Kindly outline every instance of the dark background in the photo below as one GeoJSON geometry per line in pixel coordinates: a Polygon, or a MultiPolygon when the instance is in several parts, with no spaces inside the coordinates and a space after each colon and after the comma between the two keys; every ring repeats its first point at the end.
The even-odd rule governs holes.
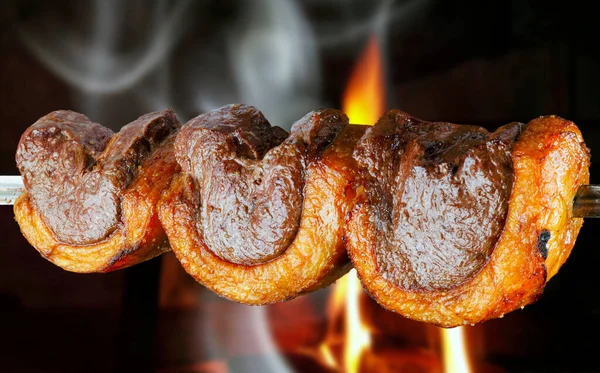
{"type": "MultiPolygon", "coordinates": [[[[600,149],[600,50],[597,39],[597,12],[584,2],[510,1],[308,1],[133,1],[129,2],[103,1],[6,1],[0,3],[0,127],[0,173],[15,174],[14,153],[21,133],[38,118],[56,109],[74,109],[115,130],[146,112],[173,106],[182,122],[204,111],[225,103],[242,101],[255,104],[280,125],[287,126],[301,115],[320,106],[340,107],[340,98],[354,62],[372,32],[379,35],[385,58],[388,108],[399,108],[421,118],[495,127],[513,121],[527,121],[539,115],[556,114],[577,122],[592,153],[592,183],[600,183],[596,149],[600,149]],[[139,77],[118,85],[132,75],[154,42],[159,46],[155,62],[139,77]],[[298,19],[313,33],[308,41],[290,34],[280,43],[267,39],[282,30],[297,32],[298,19]],[[250,44],[250,57],[238,54],[242,37],[259,28],[266,43],[250,44]],[[160,39],[162,26],[175,13],[173,24],[167,41],[160,39]],[[271,70],[259,71],[261,66],[270,66],[270,57],[283,60],[271,70]],[[263,18],[281,23],[268,29],[263,18]],[[287,64],[293,77],[285,81],[287,64]],[[302,54],[287,56],[296,48],[302,54]]],[[[124,271],[101,275],[79,275],[66,272],[42,259],[20,234],[10,207],[0,207],[0,370],[20,372],[172,371],[210,371],[195,364],[215,357],[205,354],[194,319],[208,317],[202,301],[221,303],[177,271],[170,255],[124,271]],[[178,281],[187,283],[188,296],[174,290],[178,281]],[[157,284],[162,262],[161,290],[157,284]],[[189,299],[189,290],[201,295],[189,299]]],[[[557,276],[550,281],[541,300],[527,308],[475,327],[485,342],[484,360],[509,372],[600,371],[597,355],[600,332],[600,298],[596,268],[600,257],[596,239],[600,221],[587,219],[572,254],[557,276]]],[[[297,320],[292,328],[322,327],[323,321],[305,324],[297,320]]],[[[411,336],[398,339],[398,346],[410,344],[411,336]]],[[[253,371],[239,366],[232,363],[230,371],[253,371]]],[[[321,305],[318,294],[313,303],[321,305]]]]}

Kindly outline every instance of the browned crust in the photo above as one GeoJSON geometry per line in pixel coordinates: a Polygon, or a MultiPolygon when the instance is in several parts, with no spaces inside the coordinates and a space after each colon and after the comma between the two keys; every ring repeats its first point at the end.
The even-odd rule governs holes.
{"type": "Polygon", "coordinates": [[[364,130],[350,125],[339,135],[335,141],[321,156],[308,165],[300,227],[293,242],[282,255],[266,263],[255,265],[234,264],[221,259],[207,248],[196,225],[196,218],[198,202],[192,177],[186,174],[179,175],[159,203],[159,214],[174,252],[186,271],[202,284],[219,295],[238,302],[254,305],[268,304],[293,298],[299,295],[328,285],[347,272],[350,267],[343,240],[344,219],[354,202],[355,169],[352,158],[352,149],[364,130]]]}
{"type": "Polygon", "coordinates": [[[384,279],[376,265],[373,223],[366,199],[361,197],[349,220],[346,230],[350,257],[365,288],[380,305],[409,318],[446,327],[477,323],[488,319],[500,317],[506,313],[534,302],[542,293],[545,283],[555,274],[571,252],[583,220],[571,217],[572,201],[579,186],[589,182],[589,171],[590,157],[580,132],[574,123],[555,116],[535,118],[527,125],[513,149],[512,158],[515,175],[506,224],[489,261],[481,271],[465,284],[447,291],[433,292],[405,291],[384,279]],[[546,260],[538,247],[538,239],[543,231],[550,231],[550,239],[547,244],[548,254],[546,260]]]}
{"type": "Polygon", "coordinates": [[[27,192],[23,193],[16,201],[14,207],[15,216],[23,234],[33,247],[44,257],[56,265],[66,270],[80,273],[107,272],[131,266],[150,259],[170,250],[166,236],[159,221],[156,206],[162,192],[170,183],[174,174],[178,173],[180,168],[173,154],[173,146],[174,134],[173,136],[157,149],[139,168],[138,174],[130,186],[125,190],[121,199],[121,222],[113,234],[101,242],[89,245],[71,245],[60,243],[44,223],[39,212],[35,209],[27,192]]]}

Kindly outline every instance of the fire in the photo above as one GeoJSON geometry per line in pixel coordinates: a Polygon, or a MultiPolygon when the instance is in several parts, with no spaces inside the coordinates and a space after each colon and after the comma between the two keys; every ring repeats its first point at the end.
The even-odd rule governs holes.
{"type": "Polygon", "coordinates": [[[451,329],[440,328],[442,347],[444,373],[468,373],[472,372],[469,362],[465,338],[465,331],[464,327],[458,327],[451,329]]]}
{"type": "Polygon", "coordinates": [[[344,366],[347,373],[358,373],[360,369],[360,365],[361,357],[366,349],[367,351],[371,344],[371,337],[370,332],[365,326],[361,319],[360,310],[360,296],[362,293],[362,287],[354,269],[353,269],[344,277],[347,282],[346,313],[346,335],[344,349],[344,366]]]}
{"type": "Polygon", "coordinates": [[[335,321],[339,319],[342,316],[344,309],[348,292],[348,274],[337,281],[334,287],[330,300],[329,300],[327,313],[329,317],[330,323],[329,321],[325,340],[320,346],[319,352],[322,360],[327,366],[334,369],[339,368],[339,364],[332,347],[339,344],[337,340],[338,334],[337,326],[335,321]]]}
{"type": "Polygon", "coordinates": [[[371,345],[371,333],[362,320],[360,312],[360,297],[363,292],[355,270],[353,268],[349,273],[338,281],[333,290],[328,309],[328,313],[331,318],[325,341],[321,345],[319,351],[321,359],[326,365],[333,369],[342,370],[346,373],[358,373],[360,369],[361,357],[365,351],[369,349],[371,345]],[[342,346],[343,350],[341,363],[339,363],[335,353],[333,347],[340,344],[336,339],[337,334],[335,320],[338,320],[342,315],[344,320],[342,336],[343,340],[342,346]]]}
{"type": "Polygon", "coordinates": [[[367,45],[357,62],[353,72],[350,78],[343,97],[343,110],[349,117],[350,123],[373,125],[383,113],[385,109],[384,75],[380,48],[379,43],[376,37],[372,36],[369,40],[367,45]]]}

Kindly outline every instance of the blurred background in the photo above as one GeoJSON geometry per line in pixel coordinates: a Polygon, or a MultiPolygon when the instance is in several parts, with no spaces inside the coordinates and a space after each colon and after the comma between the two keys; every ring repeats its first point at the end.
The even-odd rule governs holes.
{"type": "MultiPolygon", "coordinates": [[[[330,0],[206,0],[150,1],[86,0],[73,1],[7,0],[0,2],[0,129],[0,173],[17,174],[13,156],[21,133],[38,118],[58,108],[81,112],[114,131],[147,112],[173,107],[182,123],[198,114],[229,103],[241,102],[256,105],[272,123],[286,128],[309,111],[323,107],[342,108],[345,89],[370,40],[376,45],[377,63],[368,66],[382,77],[381,95],[386,109],[398,108],[423,119],[482,125],[490,129],[514,121],[526,122],[539,115],[557,114],[577,122],[592,153],[592,183],[600,183],[595,150],[600,148],[600,50],[598,46],[596,13],[582,2],[442,0],[330,0]]],[[[0,207],[0,370],[10,372],[105,372],[109,371],[204,372],[349,372],[341,356],[350,336],[344,326],[346,304],[333,302],[335,292],[351,292],[337,285],[292,301],[266,307],[245,307],[212,295],[184,273],[171,253],[124,271],[99,275],[70,274],[42,259],[21,235],[9,206],[0,207]]],[[[600,372],[597,340],[600,335],[600,297],[596,275],[600,256],[596,236],[600,221],[586,220],[572,255],[537,303],[499,319],[463,329],[473,372],[600,372]]],[[[440,372],[449,369],[442,360],[444,337],[437,328],[403,319],[385,311],[358,290],[353,294],[360,308],[359,324],[371,337],[357,372],[440,372]]]]}

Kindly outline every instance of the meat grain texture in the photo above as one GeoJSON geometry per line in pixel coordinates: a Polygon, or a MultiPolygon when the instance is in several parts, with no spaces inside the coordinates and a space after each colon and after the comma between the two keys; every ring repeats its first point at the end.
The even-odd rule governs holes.
{"type": "Polygon", "coordinates": [[[557,116],[539,117],[526,125],[512,124],[501,128],[492,134],[480,128],[443,123],[426,123],[398,110],[386,114],[358,143],[355,156],[364,177],[364,188],[360,190],[357,204],[351,212],[345,232],[350,256],[364,287],[380,305],[409,318],[446,327],[477,323],[497,317],[533,302],[540,296],[547,281],[554,276],[570,254],[583,219],[572,217],[572,200],[579,186],[589,182],[589,152],[576,125],[557,116]]]}
{"type": "Polygon", "coordinates": [[[93,122],[83,115],[69,111],[56,111],[41,118],[23,134],[17,150],[16,160],[27,190],[16,201],[14,207],[15,216],[25,237],[46,259],[67,270],[82,273],[111,271],[133,265],[152,258],[170,249],[166,236],[158,219],[157,202],[162,192],[170,183],[173,176],[180,171],[173,150],[175,134],[181,126],[172,110],[166,110],[145,115],[121,129],[119,133],[113,134],[111,130],[93,122]]]}
{"type": "Polygon", "coordinates": [[[245,304],[260,305],[286,300],[328,285],[349,270],[350,266],[343,239],[344,220],[354,201],[355,171],[352,149],[363,131],[361,127],[349,126],[344,114],[336,110],[323,110],[311,112],[294,124],[289,135],[281,129],[271,126],[257,109],[243,105],[230,105],[195,118],[185,124],[177,140],[177,156],[183,170],[160,202],[160,215],[174,252],[188,273],[205,286],[222,296],[245,304]]]}

